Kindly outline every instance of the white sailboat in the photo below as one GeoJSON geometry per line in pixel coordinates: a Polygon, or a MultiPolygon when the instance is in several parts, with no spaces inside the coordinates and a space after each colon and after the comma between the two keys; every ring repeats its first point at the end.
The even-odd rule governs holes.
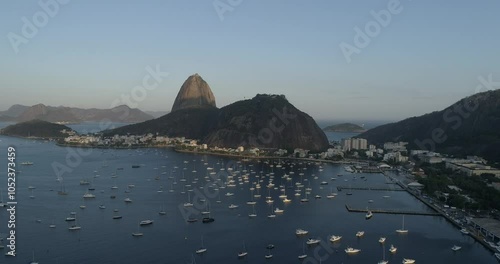
{"type": "Polygon", "coordinates": [[[403,214],[402,227],[401,229],[397,229],[396,232],[401,234],[405,234],[408,233],[408,230],[404,228],[404,216],[403,214]]]}
{"type": "Polygon", "coordinates": [[[276,215],[273,210],[273,205],[271,205],[271,211],[269,215],[266,217],[271,218],[275,218],[276,216],[276,215]]]}
{"type": "Polygon", "coordinates": [[[385,260],[385,243],[382,248],[383,254],[383,258],[382,260],[377,263],[379,264],[388,264],[388,262],[389,261],[385,260]]]}
{"type": "Polygon", "coordinates": [[[395,245],[391,245],[390,250],[389,248],[390,253],[394,253],[393,254],[397,252],[397,248],[395,247],[393,246],[395,245]]]}
{"type": "Polygon", "coordinates": [[[253,212],[248,215],[250,218],[253,218],[257,216],[256,212],[255,211],[255,205],[252,205],[252,209],[253,207],[252,211],[253,212]]]}
{"type": "Polygon", "coordinates": [[[307,256],[307,254],[305,252],[305,244],[303,244],[303,252],[302,253],[304,254],[299,255],[298,258],[299,259],[301,260],[306,258],[307,256]]]}
{"type": "Polygon", "coordinates": [[[296,230],[296,234],[297,236],[306,235],[308,234],[308,231],[306,230],[300,229],[300,228],[296,230]]]}
{"type": "Polygon", "coordinates": [[[241,258],[242,258],[248,255],[248,252],[246,250],[245,244],[243,241],[243,251],[241,251],[238,253],[238,257],[241,258]]]}
{"type": "Polygon", "coordinates": [[[307,245],[315,245],[320,243],[320,239],[309,238],[306,242],[307,245]]]}
{"type": "Polygon", "coordinates": [[[305,194],[305,198],[303,198],[299,201],[303,203],[309,202],[309,199],[307,197],[307,191],[305,191],[304,194],[305,194]]]}
{"type": "Polygon", "coordinates": [[[353,254],[357,253],[361,251],[360,249],[356,249],[351,247],[349,247],[345,249],[345,252],[348,254],[353,254]]]}
{"type": "Polygon", "coordinates": [[[461,247],[456,245],[455,245],[451,248],[453,251],[457,251],[461,249],[461,247]]]}
{"type": "Polygon", "coordinates": [[[340,240],[342,237],[343,236],[338,236],[332,235],[329,240],[332,242],[336,242],[340,240]]]}
{"type": "Polygon", "coordinates": [[[166,212],[163,205],[162,205],[159,212],[159,215],[166,215],[166,212]]]}
{"type": "Polygon", "coordinates": [[[80,230],[82,228],[78,225],[76,215],[76,213],[74,219],[75,223],[71,226],[67,229],[69,230],[72,231],[80,230]]]}
{"type": "Polygon", "coordinates": [[[196,254],[202,254],[206,252],[207,250],[204,246],[203,239],[203,235],[201,238],[201,246],[197,251],[196,249],[196,254]]]}
{"type": "Polygon", "coordinates": [[[268,250],[268,254],[265,255],[265,259],[270,259],[274,256],[271,254],[271,250],[269,247],[268,250]]]}
{"type": "Polygon", "coordinates": [[[191,200],[190,197],[190,192],[188,192],[188,201],[182,205],[185,207],[192,207],[193,205],[190,200],[191,200]]]}
{"type": "Polygon", "coordinates": [[[132,233],[132,236],[137,237],[143,236],[143,233],[141,232],[139,232],[140,223],[139,222],[137,229],[137,231],[132,233]]]}
{"type": "Polygon", "coordinates": [[[254,197],[253,192],[253,187],[251,190],[251,200],[246,203],[249,205],[255,205],[256,204],[256,200],[255,202],[253,198],[254,197]]]}

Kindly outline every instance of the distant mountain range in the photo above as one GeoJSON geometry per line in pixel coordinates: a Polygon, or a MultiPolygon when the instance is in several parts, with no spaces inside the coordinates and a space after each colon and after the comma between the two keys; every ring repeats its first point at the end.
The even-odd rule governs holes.
{"type": "Polygon", "coordinates": [[[481,156],[491,161],[500,161],[500,90],[493,90],[469,96],[442,110],[416,117],[409,118],[399,122],[384,125],[371,129],[357,137],[366,138],[372,144],[382,144],[389,141],[405,141],[409,143],[409,147],[413,149],[423,149],[455,155],[476,155],[481,156]]]}
{"type": "Polygon", "coordinates": [[[118,106],[111,109],[85,109],[60,106],[59,107],[47,106],[43,104],[38,104],[30,107],[22,105],[14,105],[5,111],[0,111],[0,121],[6,121],[23,122],[37,119],[40,120],[56,123],[76,123],[93,121],[96,122],[105,121],[127,123],[134,123],[146,121],[154,118],[152,115],[145,113],[138,109],[132,109],[125,105],[118,106]]]}
{"type": "Polygon", "coordinates": [[[324,128],[323,127],[323,131],[330,132],[342,132],[359,133],[364,132],[367,130],[362,127],[358,125],[350,123],[341,123],[343,124],[339,124],[328,126],[324,128]]]}
{"type": "Polygon", "coordinates": [[[136,134],[157,133],[169,136],[182,136],[193,139],[197,139],[212,146],[227,147],[235,148],[239,146],[265,148],[279,148],[288,149],[301,148],[316,151],[321,151],[327,149],[329,144],[325,134],[310,116],[296,108],[282,95],[268,95],[260,94],[251,99],[239,101],[219,109],[216,106],[215,98],[209,86],[198,74],[194,74],[185,81],[178,94],[170,113],[159,118],[143,122],[106,131],[104,133],[109,136],[116,134],[136,134]]]}
{"type": "Polygon", "coordinates": [[[168,111],[143,111],[147,114],[153,117],[153,118],[157,118],[167,114],[170,112],[168,111]]]}

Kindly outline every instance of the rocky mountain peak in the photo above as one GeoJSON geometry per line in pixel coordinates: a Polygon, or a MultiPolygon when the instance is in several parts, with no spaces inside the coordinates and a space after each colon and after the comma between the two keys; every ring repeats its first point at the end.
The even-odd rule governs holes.
{"type": "Polygon", "coordinates": [[[180,89],[175,100],[172,108],[172,112],[182,109],[191,108],[216,107],[215,98],[209,86],[205,80],[197,73],[195,73],[187,78],[187,79],[183,84],[180,89]]]}

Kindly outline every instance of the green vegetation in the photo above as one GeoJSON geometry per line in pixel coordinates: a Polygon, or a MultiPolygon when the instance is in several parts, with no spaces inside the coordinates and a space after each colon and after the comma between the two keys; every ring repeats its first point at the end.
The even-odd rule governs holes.
{"type": "Polygon", "coordinates": [[[448,205],[459,208],[480,209],[500,209],[500,192],[493,188],[487,185],[493,182],[499,182],[500,180],[492,175],[485,174],[480,176],[469,176],[454,172],[450,169],[446,169],[444,163],[433,165],[424,163],[420,166],[427,174],[426,178],[419,177],[418,180],[420,183],[425,185],[423,191],[429,195],[436,197],[442,201],[446,201],[448,205]],[[449,188],[450,184],[456,186],[462,190],[458,191],[449,188]],[[442,193],[449,193],[447,197],[442,193]],[[470,201],[467,197],[471,198],[474,201],[470,201]]]}
{"type": "Polygon", "coordinates": [[[46,121],[38,120],[33,120],[29,121],[11,125],[1,130],[0,129],[0,134],[9,136],[24,137],[47,138],[63,138],[69,135],[62,133],[62,130],[72,131],[72,129],[66,126],[52,123],[46,121]]]}
{"type": "Polygon", "coordinates": [[[479,93],[463,99],[445,109],[427,114],[417,117],[413,117],[394,123],[379,126],[368,131],[358,136],[367,139],[371,144],[380,145],[386,142],[395,141],[404,141],[409,143],[408,148],[413,149],[423,149],[432,150],[440,153],[452,155],[456,157],[462,157],[468,155],[475,155],[480,156],[493,163],[500,162],[500,151],[497,150],[500,145],[500,106],[500,89],[479,93]],[[467,104],[479,106],[473,111],[465,111],[461,116],[457,111],[467,104]],[[450,122],[445,117],[452,118],[460,122],[460,126],[455,127],[456,122],[450,122]],[[436,138],[435,131],[442,131],[442,136],[436,138]]]}

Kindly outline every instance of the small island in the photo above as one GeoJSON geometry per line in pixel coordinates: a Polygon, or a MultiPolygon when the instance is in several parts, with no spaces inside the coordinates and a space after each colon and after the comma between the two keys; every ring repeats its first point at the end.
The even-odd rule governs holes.
{"type": "Polygon", "coordinates": [[[31,138],[58,139],[62,139],[74,133],[72,129],[66,126],[58,124],[51,123],[46,121],[36,119],[30,121],[18,123],[13,125],[8,126],[0,130],[0,134],[2,135],[18,137],[31,138]]]}
{"type": "Polygon", "coordinates": [[[367,130],[358,125],[350,123],[341,123],[343,124],[339,124],[328,126],[324,128],[323,127],[323,131],[328,132],[335,132],[354,133],[361,133],[366,131],[367,130]]]}

